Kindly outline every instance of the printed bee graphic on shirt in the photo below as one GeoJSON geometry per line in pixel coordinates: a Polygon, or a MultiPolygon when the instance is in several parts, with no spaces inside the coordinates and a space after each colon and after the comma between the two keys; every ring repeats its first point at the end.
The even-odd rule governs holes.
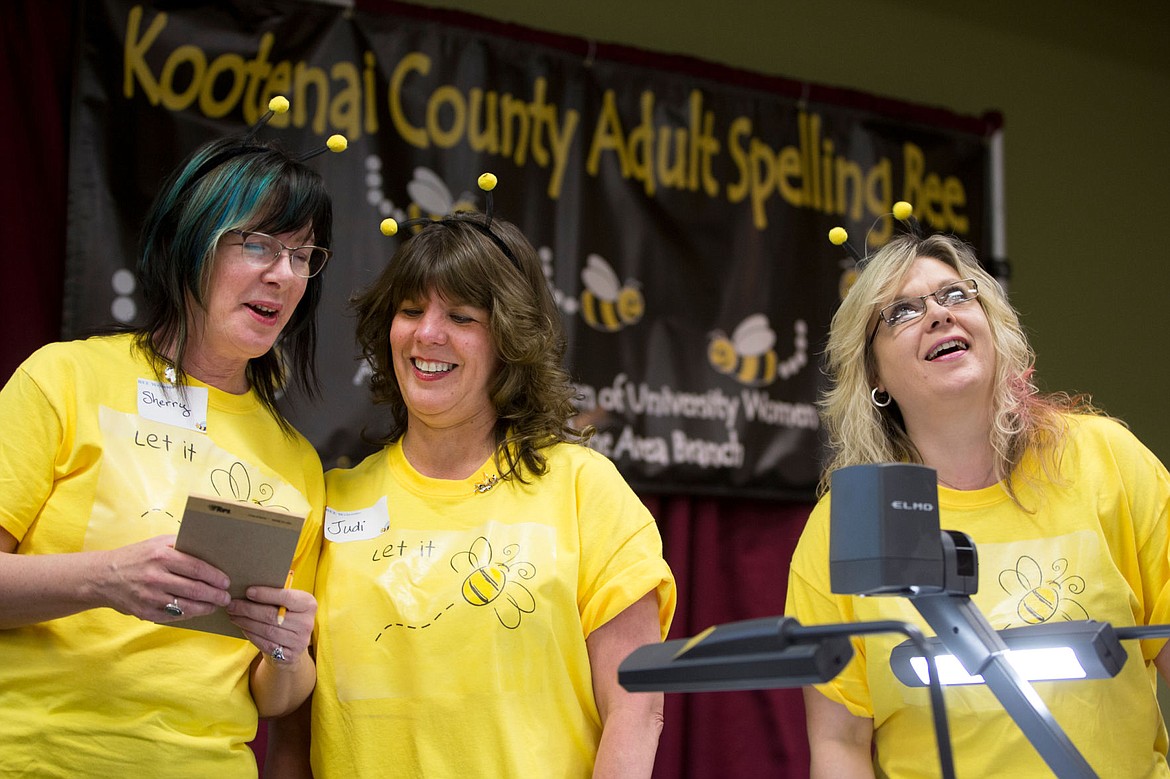
{"type": "Polygon", "coordinates": [[[621,283],[616,273],[606,260],[597,254],[589,254],[586,260],[586,267],[581,270],[581,277],[584,287],[580,296],[580,309],[583,318],[588,325],[603,332],[615,332],[640,320],[644,314],[645,302],[641,291],[633,280],[621,283]]]}
{"type": "Polygon", "coordinates": [[[407,210],[410,218],[426,217],[439,218],[458,211],[474,210],[475,204],[470,193],[465,191],[457,197],[453,196],[449,187],[436,173],[428,168],[420,166],[413,169],[413,178],[406,186],[407,192],[412,201],[407,210]]]}
{"type": "Polygon", "coordinates": [[[1068,561],[1062,557],[1051,564],[1052,576],[1046,579],[1038,562],[1030,556],[1025,555],[1018,558],[1014,568],[1001,571],[999,575],[999,583],[1004,592],[1016,598],[1015,612],[1022,622],[1029,625],[1044,623],[1054,619],[1067,620],[1082,620],[1090,618],[1087,612],[1072,596],[1085,592],[1086,584],[1082,577],[1067,573],[1068,561]]]}
{"type": "Polygon", "coordinates": [[[276,492],[272,485],[264,482],[256,485],[254,495],[252,480],[247,468],[243,463],[237,461],[228,468],[216,468],[210,472],[210,480],[216,495],[223,498],[274,508],[286,508],[270,504],[276,492]]]}
{"type": "Polygon", "coordinates": [[[460,573],[470,569],[461,586],[461,592],[465,601],[476,607],[491,606],[501,624],[507,629],[516,629],[519,625],[523,614],[531,614],[537,606],[531,592],[518,579],[528,580],[535,576],[536,569],[531,563],[514,559],[519,551],[519,545],[513,544],[504,548],[501,560],[495,560],[492,546],[486,537],[481,536],[476,538],[468,550],[454,555],[450,561],[452,569],[460,573]]]}
{"type": "Polygon", "coordinates": [[[712,332],[708,350],[708,358],[710,365],[722,374],[733,375],[743,385],[760,387],[770,385],[776,378],[779,361],[774,348],[777,338],[766,315],[759,313],[746,317],[734,330],[730,339],[720,330],[712,332]]]}
{"type": "Polygon", "coordinates": [[[161,523],[165,525],[175,524],[176,525],[181,523],[181,519],[171,512],[163,508],[151,508],[141,513],[140,518],[153,523],[161,523]]]}

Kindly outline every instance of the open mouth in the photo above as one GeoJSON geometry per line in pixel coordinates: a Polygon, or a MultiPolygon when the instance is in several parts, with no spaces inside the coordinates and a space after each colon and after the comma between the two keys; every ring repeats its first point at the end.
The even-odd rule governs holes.
{"type": "Polygon", "coordinates": [[[954,353],[968,350],[969,346],[966,342],[959,339],[950,339],[935,346],[926,356],[926,361],[932,361],[939,357],[954,353]]]}
{"type": "Polygon", "coordinates": [[[247,304],[249,308],[261,316],[268,319],[272,319],[276,317],[278,313],[275,309],[270,308],[256,304],[247,304]]]}
{"type": "Polygon", "coordinates": [[[449,372],[454,369],[455,364],[451,363],[428,361],[416,358],[412,358],[412,363],[417,370],[426,374],[439,374],[449,372]]]}

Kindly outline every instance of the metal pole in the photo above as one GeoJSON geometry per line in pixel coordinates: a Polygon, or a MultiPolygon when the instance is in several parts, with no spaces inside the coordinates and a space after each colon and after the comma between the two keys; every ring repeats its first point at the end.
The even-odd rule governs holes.
{"type": "Polygon", "coordinates": [[[942,594],[913,595],[909,599],[934,630],[944,646],[961,662],[968,673],[982,675],[987,685],[1057,777],[1097,779],[1097,775],[1061,728],[1035,690],[1006,659],[1007,646],[967,595],[942,594]]]}

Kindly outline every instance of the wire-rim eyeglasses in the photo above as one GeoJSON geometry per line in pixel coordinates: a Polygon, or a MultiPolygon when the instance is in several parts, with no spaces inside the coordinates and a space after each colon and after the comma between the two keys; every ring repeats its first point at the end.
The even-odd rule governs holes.
{"type": "Polygon", "coordinates": [[[927,310],[927,300],[932,298],[941,306],[947,308],[974,300],[978,297],[978,285],[976,279],[970,278],[951,282],[926,295],[898,299],[878,311],[878,322],[874,325],[866,344],[871,345],[882,320],[891,328],[913,321],[924,315],[927,310]]]}
{"type": "Polygon", "coordinates": [[[243,260],[256,267],[266,267],[280,258],[283,251],[288,253],[292,272],[298,276],[310,279],[321,271],[332,254],[331,250],[313,245],[289,247],[275,237],[261,232],[237,230],[228,231],[241,237],[240,252],[243,260]]]}

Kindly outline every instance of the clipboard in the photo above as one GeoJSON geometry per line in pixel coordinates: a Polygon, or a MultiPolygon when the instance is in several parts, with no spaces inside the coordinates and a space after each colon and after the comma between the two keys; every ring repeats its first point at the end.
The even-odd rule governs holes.
{"type": "MultiPolygon", "coordinates": [[[[188,499],[174,549],[198,558],[222,570],[230,579],[229,591],[233,599],[244,599],[248,586],[259,585],[281,588],[285,586],[299,539],[305,516],[258,505],[191,494],[188,499]]],[[[243,634],[230,620],[225,609],[219,608],[210,614],[168,623],[169,626],[203,631],[243,639],[243,634]]]]}

